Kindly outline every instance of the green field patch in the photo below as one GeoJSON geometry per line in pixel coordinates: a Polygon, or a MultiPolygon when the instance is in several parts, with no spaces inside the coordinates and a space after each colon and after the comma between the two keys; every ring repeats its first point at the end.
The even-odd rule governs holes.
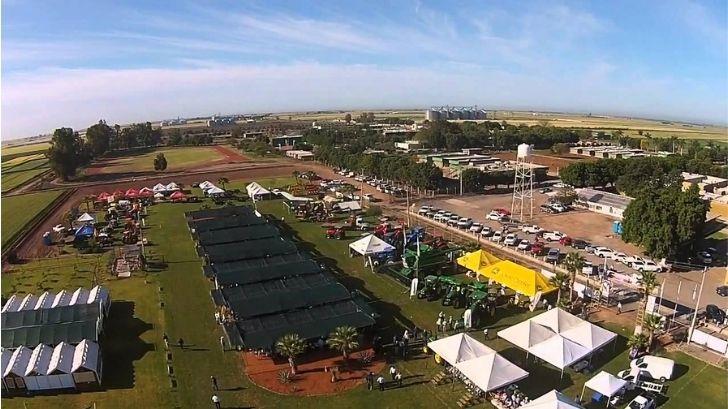
{"type": "Polygon", "coordinates": [[[49,169],[45,167],[41,167],[36,169],[18,172],[7,173],[3,172],[0,179],[1,189],[3,193],[20,186],[32,180],[49,169]]]}
{"type": "Polygon", "coordinates": [[[114,157],[106,159],[101,162],[102,167],[98,168],[98,172],[106,174],[115,173],[140,172],[149,172],[154,171],[154,159],[158,153],[164,154],[168,164],[166,171],[174,171],[196,166],[200,166],[223,158],[216,150],[210,147],[184,147],[180,148],[165,148],[148,151],[134,155],[114,157]]]}
{"type": "Polygon", "coordinates": [[[11,196],[7,196],[0,198],[1,206],[1,223],[2,245],[5,246],[22,229],[38,215],[42,211],[64,192],[62,190],[54,190],[11,196]]]}

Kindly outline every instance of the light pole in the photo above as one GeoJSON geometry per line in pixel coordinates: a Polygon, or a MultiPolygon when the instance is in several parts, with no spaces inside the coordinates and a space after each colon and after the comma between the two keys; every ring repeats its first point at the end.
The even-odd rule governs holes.
{"type": "Polygon", "coordinates": [[[696,323],[697,315],[703,290],[705,278],[707,270],[707,266],[703,268],[703,273],[701,281],[700,288],[694,312],[689,331],[687,343],[690,344],[691,340],[694,329],[696,323]]]}

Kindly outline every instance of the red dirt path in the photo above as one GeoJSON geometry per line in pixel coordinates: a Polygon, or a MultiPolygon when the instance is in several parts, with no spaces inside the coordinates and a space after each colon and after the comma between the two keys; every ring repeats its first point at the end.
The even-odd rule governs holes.
{"type": "MultiPolygon", "coordinates": [[[[357,360],[361,351],[351,354],[349,365],[350,369],[347,369],[340,354],[331,351],[307,353],[308,361],[298,363],[298,372],[292,383],[282,385],[277,378],[280,371],[290,369],[287,360],[277,363],[266,357],[259,357],[250,352],[243,353],[246,373],[254,384],[275,393],[300,396],[312,396],[336,394],[353,388],[366,382],[365,377],[369,371],[379,374],[386,364],[382,358],[376,359],[370,364],[362,368],[357,360]],[[324,370],[335,366],[339,367],[338,381],[331,382],[332,373],[324,370]]],[[[367,351],[374,352],[369,348],[367,351]]]]}
{"type": "Polygon", "coordinates": [[[224,158],[220,160],[216,160],[215,163],[221,162],[225,163],[238,162],[248,161],[249,159],[245,156],[241,154],[237,151],[226,146],[220,145],[215,145],[211,147],[216,151],[216,152],[224,157],[224,158]]]}

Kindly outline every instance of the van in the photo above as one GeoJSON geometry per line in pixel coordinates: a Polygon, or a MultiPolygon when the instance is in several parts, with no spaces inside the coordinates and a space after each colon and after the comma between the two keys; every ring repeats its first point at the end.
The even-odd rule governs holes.
{"type": "Polygon", "coordinates": [[[672,378],[674,369],[674,361],[670,359],[649,355],[645,355],[645,356],[632,360],[629,367],[633,370],[639,369],[643,375],[645,375],[653,379],[658,379],[663,382],[672,378]]]}

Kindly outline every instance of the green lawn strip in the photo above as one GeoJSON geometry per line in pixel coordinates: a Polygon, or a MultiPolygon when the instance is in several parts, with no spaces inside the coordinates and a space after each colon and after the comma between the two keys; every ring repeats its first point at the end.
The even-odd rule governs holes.
{"type": "Polygon", "coordinates": [[[2,157],[11,156],[22,154],[29,154],[39,152],[45,152],[50,146],[50,142],[41,142],[37,143],[16,146],[4,147],[1,148],[2,157]]]}
{"type": "Polygon", "coordinates": [[[156,285],[146,284],[143,277],[137,276],[127,279],[117,279],[104,274],[107,255],[78,257],[70,256],[33,262],[17,267],[10,273],[2,274],[2,293],[5,298],[15,291],[39,295],[44,291],[74,291],[77,287],[91,288],[96,281],[110,289],[112,308],[101,340],[104,359],[103,379],[104,391],[44,396],[3,398],[2,407],[27,409],[40,408],[63,408],[74,409],[92,407],[115,409],[132,408],[155,408],[172,407],[172,398],[168,391],[164,353],[156,344],[161,337],[160,318],[156,285]],[[94,281],[94,270],[98,275],[94,281]]]}
{"type": "Polygon", "coordinates": [[[15,167],[30,161],[45,158],[45,155],[41,154],[31,154],[33,155],[22,156],[7,160],[3,160],[0,165],[0,169],[3,171],[9,170],[15,167]]]}
{"type": "Polygon", "coordinates": [[[55,199],[64,192],[61,190],[50,190],[40,192],[4,197],[1,200],[1,215],[2,221],[1,225],[2,243],[3,246],[14,237],[16,233],[22,229],[30,222],[55,199]]]}
{"type": "Polygon", "coordinates": [[[9,168],[10,169],[3,169],[3,173],[7,174],[25,171],[36,169],[43,167],[48,168],[48,164],[49,162],[47,158],[41,158],[30,160],[9,168]]]}
{"type": "Polygon", "coordinates": [[[18,172],[8,173],[3,172],[0,182],[2,186],[2,191],[3,193],[22,185],[27,183],[48,170],[49,169],[45,167],[41,167],[41,168],[30,170],[18,172]]]}
{"type": "Polygon", "coordinates": [[[181,147],[179,148],[163,148],[147,151],[143,153],[136,152],[133,156],[122,156],[109,158],[107,165],[102,168],[100,172],[107,173],[142,172],[154,171],[154,159],[158,153],[164,154],[168,164],[167,171],[172,171],[182,169],[189,166],[200,165],[223,158],[217,151],[210,147],[181,147]]]}

